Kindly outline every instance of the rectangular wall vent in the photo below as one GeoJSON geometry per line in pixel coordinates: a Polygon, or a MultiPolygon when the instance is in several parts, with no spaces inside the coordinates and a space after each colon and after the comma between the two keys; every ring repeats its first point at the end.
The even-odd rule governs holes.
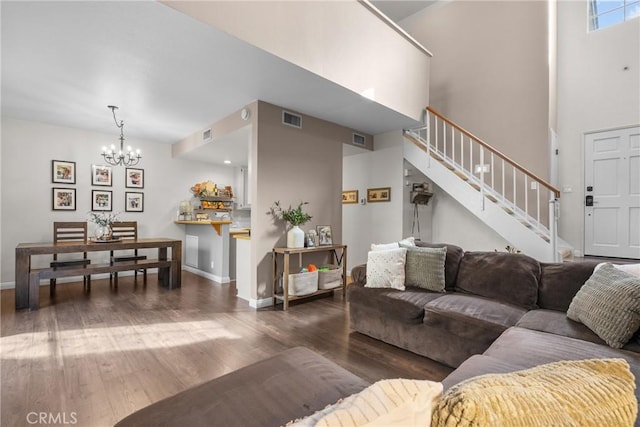
{"type": "Polygon", "coordinates": [[[302,127],[302,116],[297,114],[296,114],[283,110],[282,115],[282,123],[289,126],[295,127],[301,129],[302,127]]]}
{"type": "Polygon", "coordinates": [[[211,128],[208,128],[202,132],[202,140],[203,142],[207,142],[211,140],[212,136],[211,128]]]}
{"type": "Polygon", "coordinates": [[[353,133],[352,142],[354,145],[363,146],[363,147],[366,146],[366,140],[365,136],[355,133],[353,133]]]}

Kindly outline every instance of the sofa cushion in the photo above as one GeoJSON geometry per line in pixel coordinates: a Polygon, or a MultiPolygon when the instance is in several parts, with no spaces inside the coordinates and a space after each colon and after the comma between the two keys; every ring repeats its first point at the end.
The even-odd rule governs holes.
{"type": "Polygon", "coordinates": [[[566,314],[570,319],[578,321],[584,324],[592,330],[610,346],[614,348],[621,348],[628,342],[640,326],[640,278],[631,275],[614,267],[610,264],[606,264],[593,273],[571,302],[566,314]]]}
{"type": "Polygon", "coordinates": [[[492,373],[503,373],[517,371],[523,368],[517,364],[517,361],[506,361],[482,354],[476,354],[467,359],[446,377],[442,380],[443,388],[445,391],[457,384],[467,379],[481,375],[492,373]]]}
{"type": "Polygon", "coordinates": [[[437,248],[415,247],[407,249],[405,272],[405,284],[422,288],[436,292],[445,292],[445,266],[446,248],[437,248]]]}
{"type": "Polygon", "coordinates": [[[596,261],[585,261],[583,262],[545,263],[541,263],[541,277],[538,292],[538,300],[537,305],[541,308],[561,311],[566,312],[573,298],[582,286],[592,274],[598,262],[596,261]]]}
{"type": "Polygon", "coordinates": [[[493,252],[466,252],[461,262],[456,283],[456,290],[466,292],[517,305],[529,309],[536,308],[538,289],[538,284],[540,276],[540,264],[534,259],[525,255],[517,254],[493,252]]]}
{"type": "Polygon", "coordinates": [[[454,290],[460,264],[464,254],[463,249],[458,246],[452,244],[436,243],[429,243],[420,241],[416,241],[416,246],[420,247],[439,248],[446,247],[445,272],[445,287],[446,291],[452,291],[454,290]]]}
{"type": "Polygon", "coordinates": [[[438,403],[432,417],[432,426],[517,426],[521,427],[534,426],[545,427],[555,425],[600,427],[607,425],[630,426],[636,420],[638,409],[634,393],[635,383],[627,362],[622,359],[592,359],[576,361],[560,361],[506,374],[489,374],[469,379],[450,388],[438,403]]]}
{"type": "Polygon", "coordinates": [[[150,426],[211,426],[230,427],[234,426],[253,427],[283,425],[290,420],[306,416],[342,398],[358,392],[369,386],[367,382],[320,355],[304,347],[296,347],[184,391],[148,406],[128,416],[116,424],[117,427],[150,426]]]}
{"type": "Polygon", "coordinates": [[[636,378],[640,379],[640,354],[622,349],[614,349],[608,346],[568,337],[516,327],[512,327],[503,333],[483,354],[513,363],[514,362],[525,368],[560,360],[577,360],[589,358],[624,358],[629,363],[636,378]]]}
{"type": "Polygon", "coordinates": [[[367,269],[367,278],[366,287],[377,288],[392,288],[401,290],[405,290],[405,279],[406,247],[386,250],[372,251],[368,252],[367,269]]]}
{"type": "Polygon", "coordinates": [[[480,342],[490,342],[494,340],[508,328],[516,324],[521,317],[526,313],[525,309],[517,306],[477,296],[461,294],[446,294],[425,304],[424,323],[432,327],[439,327],[459,337],[463,337],[480,342]]]}
{"type": "Polygon", "coordinates": [[[428,302],[443,296],[441,293],[436,293],[414,287],[407,287],[405,291],[401,291],[393,289],[377,288],[368,288],[358,285],[352,284],[347,289],[349,301],[351,305],[359,305],[373,308],[378,315],[396,319],[404,323],[417,324],[421,324],[424,314],[424,307],[428,302]]]}

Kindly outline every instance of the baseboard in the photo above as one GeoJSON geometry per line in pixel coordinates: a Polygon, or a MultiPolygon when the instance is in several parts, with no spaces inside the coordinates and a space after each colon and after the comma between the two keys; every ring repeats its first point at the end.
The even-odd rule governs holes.
{"type": "Polygon", "coordinates": [[[258,308],[262,308],[272,306],[273,304],[273,298],[264,298],[260,299],[250,299],[249,302],[250,307],[258,309],[258,308]]]}
{"type": "MultiPolygon", "coordinates": [[[[55,279],[57,284],[64,283],[78,282],[82,280],[81,276],[76,277],[67,277],[55,279]]],[[[0,283],[0,290],[11,289],[15,289],[15,281],[10,282],[4,282],[0,283]]],[[[109,273],[101,273],[99,274],[91,274],[92,280],[105,279],[109,279],[110,276],[109,273]]],[[[118,277],[129,276],[133,276],[135,272],[133,271],[123,271],[118,273],[118,277]]],[[[40,281],[40,286],[48,286],[50,283],[49,279],[44,279],[40,281]]],[[[150,274],[157,273],[157,267],[152,269],[147,269],[147,273],[150,274]]]]}
{"type": "Polygon", "coordinates": [[[231,283],[230,277],[226,276],[224,277],[212,274],[187,265],[183,265],[182,268],[183,270],[188,271],[199,276],[209,279],[218,283],[225,284],[231,283]]]}

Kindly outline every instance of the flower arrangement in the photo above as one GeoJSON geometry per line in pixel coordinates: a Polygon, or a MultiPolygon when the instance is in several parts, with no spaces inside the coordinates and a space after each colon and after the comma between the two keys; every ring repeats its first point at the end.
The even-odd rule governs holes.
{"type": "Polygon", "coordinates": [[[308,222],[312,219],[312,216],[307,213],[303,212],[303,206],[308,204],[308,202],[301,202],[296,208],[292,208],[290,204],[289,209],[283,209],[281,205],[279,200],[273,203],[273,204],[270,210],[271,213],[276,219],[285,221],[293,226],[297,226],[302,225],[308,222]]]}
{"type": "Polygon", "coordinates": [[[111,227],[113,223],[119,221],[118,217],[122,212],[112,213],[102,212],[98,213],[94,212],[90,212],[89,215],[90,216],[89,221],[94,223],[102,227],[111,227]]]}

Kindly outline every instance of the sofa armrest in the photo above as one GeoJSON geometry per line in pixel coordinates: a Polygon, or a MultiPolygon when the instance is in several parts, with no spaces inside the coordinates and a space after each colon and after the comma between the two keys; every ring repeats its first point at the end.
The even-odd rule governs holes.
{"type": "Polygon", "coordinates": [[[366,284],[366,264],[362,264],[352,268],[351,272],[352,284],[363,286],[366,284]]]}

